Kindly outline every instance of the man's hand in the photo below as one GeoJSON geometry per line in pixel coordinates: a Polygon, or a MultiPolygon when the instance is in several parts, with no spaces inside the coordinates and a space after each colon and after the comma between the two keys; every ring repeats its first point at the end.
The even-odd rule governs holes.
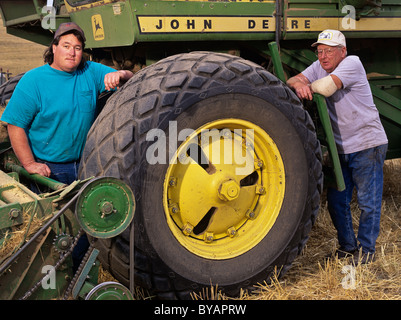
{"type": "Polygon", "coordinates": [[[295,92],[300,99],[304,99],[311,100],[313,99],[313,92],[310,85],[311,85],[308,79],[301,73],[291,78],[287,81],[287,85],[294,89],[295,92]]]}
{"type": "Polygon", "coordinates": [[[30,162],[32,163],[24,164],[23,163],[23,167],[27,170],[28,173],[32,174],[36,173],[46,177],[49,177],[51,173],[51,171],[49,167],[45,164],[36,162],[30,162]]]}
{"type": "Polygon", "coordinates": [[[104,81],[105,89],[108,91],[112,90],[116,88],[118,89],[119,88],[120,80],[120,75],[119,71],[115,71],[117,72],[112,72],[105,75],[104,81]]]}
{"type": "Polygon", "coordinates": [[[300,99],[304,99],[311,100],[313,99],[313,92],[311,88],[310,84],[305,84],[298,82],[293,86],[295,92],[300,99]]]}
{"type": "Polygon", "coordinates": [[[129,79],[133,76],[133,72],[126,70],[120,70],[106,74],[104,79],[105,89],[108,91],[115,89],[119,89],[119,85],[123,82],[127,81],[129,79]]]}
{"type": "Polygon", "coordinates": [[[15,153],[21,164],[30,174],[36,173],[46,177],[50,176],[51,172],[50,168],[45,164],[36,162],[32,153],[32,151],[29,145],[27,136],[24,129],[10,124],[7,125],[8,132],[11,143],[15,153]]]}

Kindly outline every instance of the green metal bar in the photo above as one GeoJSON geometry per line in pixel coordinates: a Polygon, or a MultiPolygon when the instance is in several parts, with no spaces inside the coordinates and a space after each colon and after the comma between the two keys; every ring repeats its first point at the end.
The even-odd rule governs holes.
{"type": "MultiPolygon", "coordinates": [[[[88,281],[87,277],[89,273],[95,264],[96,259],[99,253],[99,250],[95,248],[94,247],[77,280],[72,290],[72,295],[74,299],[76,299],[80,293],[80,292],[84,285],[85,281],[88,281]]],[[[97,282],[96,280],[95,285],[97,282]]]]}
{"type": "Polygon", "coordinates": [[[39,20],[40,18],[40,16],[36,14],[31,15],[27,16],[26,16],[10,20],[6,21],[4,21],[4,25],[7,27],[14,25],[20,24],[28,22],[33,22],[31,21],[39,20]]]}
{"type": "Polygon", "coordinates": [[[391,88],[387,91],[382,89],[381,90],[383,83],[378,83],[378,85],[374,85],[375,82],[369,84],[370,85],[374,100],[374,102],[379,112],[381,121],[386,132],[389,142],[386,157],[388,159],[401,158],[401,99],[399,98],[400,90],[394,92],[395,88],[392,85],[388,87],[383,87],[386,89],[391,88]]]}
{"type": "Polygon", "coordinates": [[[371,90],[374,97],[375,98],[385,102],[384,104],[378,103],[377,106],[381,115],[382,116],[387,118],[401,126],[401,100],[394,96],[382,90],[374,85],[370,85],[371,90]]]}
{"type": "Polygon", "coordinates": [[[78,198],[80,194],[81,193],[77,193],[69,200],[67,204],[64,205],[62,209],[56,212],[52,217],[47,220],[46,221],[44,225],[32,236],[29,241],[24,244],[18,252],[17,252],[0,266],[0,275],[2,275],[4,271],[6,271],[9,266],[13,263],[30,244],[35,242],[41,235],[45,233],[45,232],[60,216],[64,214],[64,213],[69,207],[75,203],[78,198]]]}
{"type": "Polygon", "coordinates": [[[25,169],[20,166],[8,162],[8,163],[5,164],[5,169],[11,171],[16,172],[20,175],[30,180],[31,181],[36,182],[47,187],[48,187],[53,190],[58,190],[63,188],[67,185],[65,184],[57,181],[40,175],[38,174],[32,174],[28,173],[25,169]]]}
{"type": "Polygon", "coordinates": [[[316,103],[319,115],[325,134],[329,152],[333,163],[333,170],[335,177],[337,185],[337,190],[341,191],[345,190],[345,184],[341,168],[341,166],[336,146],[329,116],[325,99],[322,95],[318,94],[314,94],[313,99],[316,103]]]}
{"type": "Polygon", "coordinates": [[[268,45],[269,47],[275,72],[276,76],[282,81],[284,82],[286,81],[285,76],[280,57],[280,54],[278,50],[278,47],[276,42],[270,42],[268,45]]]}

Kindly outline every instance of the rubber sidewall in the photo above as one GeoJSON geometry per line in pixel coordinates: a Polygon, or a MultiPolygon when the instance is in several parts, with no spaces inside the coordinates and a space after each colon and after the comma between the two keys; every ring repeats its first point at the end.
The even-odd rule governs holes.
{"type": "MultiPolygon", "coordinates": [[[[229,117],[247,120],[264,129],[272,138],[279,148],[284,164],[286,180],[286,186],[284,200],[278,217],[273,227],[265,238],[255,247],[248,252],[236,258],[224,260],[218,260],[204,259],[190,252],[181,245],[169,230],[163,208],[163,186],[168,164],[160,165],[146,165],[143,169],[145,173],[142,197],[142,212],[147,212],[147,216],[144,222],[151,246],[168,266],[183,277],[207,286],[210,282],[225,286],[240,282],[265,270],[266,266],[278,261],[297,231],[303,217],[308,187],[308,166],[301,138],[291,122],[291,115],[285,115],[270,103],[247,92],[239,94],[222,94],[204,100],[194,104],[177,117],[177,132],[187,128],[196,129],[207,123],[215,120],[229,117]],[[253,271],[243,272],[250,269],[253,271]]],[[[241,91],[247,91],[245,87],[241,91]]]]}

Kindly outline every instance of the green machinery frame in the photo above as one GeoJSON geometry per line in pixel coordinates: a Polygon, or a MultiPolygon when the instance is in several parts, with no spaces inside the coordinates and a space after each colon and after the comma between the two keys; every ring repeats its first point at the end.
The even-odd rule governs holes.
{"type": "Polygon", "coordinates": [[[92,246],[96,238],[110,238],[123,232],[131,223],[135,207],[135,200],[132,192],[126,184],[117,179],[109,177],[90,178],[82,181],[78,180],[69,185],[35,174],[31,175],[16,162],[11,152],[5,149],[0,154],[3,158],[4,171],[0,171],[0,248],[2,248],[0,259],[0,300],[17,299],[79,299],[133,299],[134,281],[129,290],[118,283],[98,283],[99,262],[97,258],[99,251],[92,246]],[[73,249],[83,232],[92,237],[91,244],[77,271],[73,274],[71,254],[73,249]],[[7,242],[13,240],[13,233],[18,231],[18,227],[23,234],[22,240],[18,243],[10,242],[13,247],[11,252],[3,251],[7,242]],[[24,185],[28,183],[35,183],[47,188],[48,192],[40,194],[34,193],[24,185]],[[39,219],[40,225],[29,234],[34,225],[34,218],[39,219]]]}

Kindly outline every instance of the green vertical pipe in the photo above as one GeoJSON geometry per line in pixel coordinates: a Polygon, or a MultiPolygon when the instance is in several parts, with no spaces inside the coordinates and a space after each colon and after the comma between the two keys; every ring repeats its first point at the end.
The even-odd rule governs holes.
{"type": "Polygon", "coordinates": [[[9,171],[17,172],[20,175],[30,180],[31,181],[36,182],[53,190],[58,190],[65,187],[67,185],[65,184],[57,181],[43,176],[38,174],[32,174],[28,173],[25,169],[18,165],[7,162],[5,165],[5,169],[9,171]]]}
{"type": "Polygon", "coordinates": [[[331,124],[327,108],[326,100],[325,100],[324,96],[315,93],[313,96],[315,102],[316,102],[320,120],[322,124],[325,134],[329,152],[331,156],[333,164],[333,169],[337,185],[337,190],[341,191],[345,190],[345,184],[343,176],[340,162],[335,142],[331,124]]]}
{"type": "Polygon", "coordinates": [[[270,42],[268,45],[269,47],[272,59],[273,67],[274,65],[275,74],[280,80],[284,82],[286,81],[285,76],[280,57],[280,52],[279,54],[277,43],[275,42],[270,42]]]}

